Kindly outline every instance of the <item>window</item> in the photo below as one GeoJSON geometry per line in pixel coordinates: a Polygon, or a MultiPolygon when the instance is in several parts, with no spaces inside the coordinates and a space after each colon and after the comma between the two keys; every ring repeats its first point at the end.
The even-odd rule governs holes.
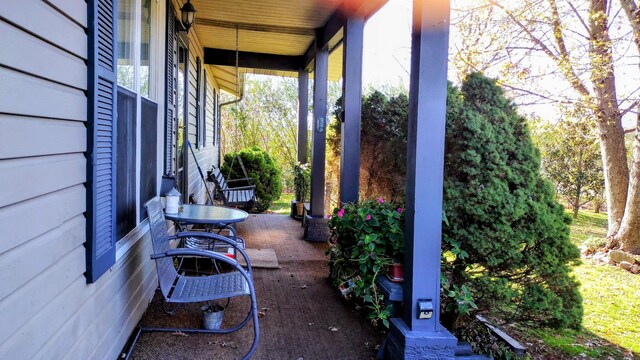
{"type": "Polygon", "coordinates": [[[153,86],[157,81],[157,72],[154,63],[157,40],[157,21],[153,20],[158,14],[154,0],[95,0],[87,2],[88,18],[87,36],[89,41],[87,61],[88,70],[87,105],[87,207],[86,276],[89,283],[96,282],[115,263],[119,253],[124,254],[135,242],[141,238],[143,229],[139,225],[143,216],[138,210],[143,202],[155,193],[157,157],[157,106],[153,101],[157,93],[153,86]],[[128,232],[133,228],[140,230],[128,232]]]}
{"type": "Polygon", "coordinates": [[[180,40],[178,46],[178,61],[177,84],[176,106],[177,122],[177,132],[175,141],[176,155],[176,184],[177,188],[181,193],[184,201],[186,198],[188,190],[187,178],[188,154],[187,143],[188,137],[187,123],[186,121],[188,108],[186,107],[188,94],[187,89],[188,60],[189,56],[185,42],[180,40]]]}
{"type": "Polygon", "coordinates": [[[118,85],[130,90],[135,90],[135,48],[136,18],[135,20],[136,7],[135,0],[118,0],[118,42],[117,47],[118,51],[117,74],[117,79],[118,85]]]}
{"type": "Polygon", "coordinates": [[[123,238],[140,224],[146,216],[143,206],[144,202],[156,195],[157,129],[157,104],[151,100],[156,95],[153,88],[154,80],[154,23],[152,19],[155,12],[151,0],[118,0],[118,46],[117,73],[118,89],[117,116],[116,177],[117,184],[115,204],[116,220],[115,235],[118,240],[123,238]]]}
{"type": "Polygon", "coordinates": [[[140,62],[139,70],[140,86],[140,95],[147,98],[150,98],[150,88],[153,84],[151,73],[156,70],[152,68],[153,62],[151,49],[151,34],[152,30],[151,21],[152,13],[151,4],[151,0],[141,0],[141,25],[140,62]]]}

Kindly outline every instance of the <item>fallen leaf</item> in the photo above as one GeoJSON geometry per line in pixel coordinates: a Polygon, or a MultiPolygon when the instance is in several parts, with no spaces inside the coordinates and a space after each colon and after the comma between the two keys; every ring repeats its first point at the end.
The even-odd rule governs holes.
{"type": "Polygon", "coordinates": [[[258,317],[260,318],[264,316],[265,316],[265,312],[259,311],[258,312],[258,317]]]}
{"type": "Polygon", "coordinates": [[[310,326],[314,325],[315,324],[311,322],[307,324],[309,325],[310,326]]]}
{"type": "Polygon", "coordinates": [[[335,327],[331,326],[332,327],[327,328],[333,332],[337,332],[339,329],[335,327]]]}
{"type": "Polygon", "coordinates": [[[308,285],[303,285],[299,288],[304,289],[305,289],[309,287],[308,285]]]}
{"type": "Polygon", "coordinates": [[[180,331],[175,331],[177,332],[170,333],[173,335],[186,337],[189,336],[185,333],[180,331]]]}

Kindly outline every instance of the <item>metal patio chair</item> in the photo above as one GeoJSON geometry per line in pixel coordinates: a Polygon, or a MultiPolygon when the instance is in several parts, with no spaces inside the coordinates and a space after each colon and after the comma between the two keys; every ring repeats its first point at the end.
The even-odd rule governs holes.
{"type": "Polygon", "coordinates": [[[250,261],[244,250],[234,241],[224,236],[205,232],[180,232],[175,235],[169,235],[159,197],[156,197],[145,204],[149,218],[150,230],[154,254],[150,255],[156,262],[159,287],[166,303],[188,303],[212,301],[242,296],[249,296],[251,300],[251,308],[245,319],[238,324],[230,328],[213,330],[196,328],[158,328],[148,327],[140,328],[139,331],[162,332],[209,333],[218,333],[222,334],[234,332],[248,324],[249,320],[253,320],[254,334],[253,342],[250,349],[242,359],[249,359],[257,348],[259,337],[259,331],[257,303],[252,277],[252,271],[250,261]],[[205,276],[187,276],[178,272],[173,264],[176,257],[205,257],[230,266],[233,271],[205,276]],[[182,248],[175,249],[171,247],[171,242],[187,237],[204,238],[217,242],[225,242],[243,256],[247,265],[246,271],[236,260],[215,252],[206,250],[182,248]]]}

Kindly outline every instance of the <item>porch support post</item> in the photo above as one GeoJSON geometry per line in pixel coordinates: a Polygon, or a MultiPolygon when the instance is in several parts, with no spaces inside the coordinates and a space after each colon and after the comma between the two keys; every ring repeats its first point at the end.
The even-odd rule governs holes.
{"type": "Polygon", "coordinates": [[[311,178],[311,183],[310,212],[305,220],[305,239],[312,241],[328,241],[328,225],[324,215],[325,173],[326,128],[327,108],[328,64],[328,46],[318,47],[319,42],[316,38],[315,67],[314,71],[313,114],[311,178]]]}
{"type": "Polygon", "coordinates": [[[298,72],[298,123],[297,146],[297,152],[298,162],[305,165],[308,161],[307,149],[308,145],[308,124],[307,120],[308,116],[308,72],[303,69],[298,72]]]}
{"type": "Polygon", "coordinates": [[[341,135],[340,195],[340,203],[355,202],[359,200],[360,148],[362,81],[363,39],[365,19],[361,18],[350,18],[345,21],[343,49],[343,107],[344,111],[341,135]]]}
{"type": "Polygon", "coordinates": [[[440,293],[440,276],[444,156],[449,24],[449,0],[433,1],[414,0],[409,109],[405,230],[405,252],[404,311],[401,318],[393,318],[384,356],[389,359],[439,359],[454,358],[457,339],[439,323],[440,293]],[[425,309],[431,308],[433,313],[426,312],[426,318],[420,318],[420,306],[425,309]]]}

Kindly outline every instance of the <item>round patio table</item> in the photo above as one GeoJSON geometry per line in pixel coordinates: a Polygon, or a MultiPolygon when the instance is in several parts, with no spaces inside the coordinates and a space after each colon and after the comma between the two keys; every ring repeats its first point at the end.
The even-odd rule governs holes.
{"type": "MultiPolygon", "coordinates": [[[[217,231],[218,234],[225,229],[228,230],[231,238],[239,243],[240,247],[244,249],[244,239],[237,236],[236,230],[234,225],[247,219],[249,214],[242,210],[227,207],[208,205],[185,204],[181,206],[181,211],[174,214],[165,213],[165,219],[174,221],[179,232],[187,229],[185,225],[194,224],[198,224],[205,225],[206,231],[211,232],[217,231]]],[[[183,247],[204,249],[209,251],[213,248],[228,248],[229,244],[202,239],[196,237],[184,238],[183,247]]]]}
{"type": "Polygon", "coordinates": [[[227,207],[206,205],[185,204],[181,206],[182,210],[174,214],[165,213],[165,218],[178,223],[187,224],[223,225],[233,224],[244,221],[248,218],[248,213],[242,210],[227,207]]]}

